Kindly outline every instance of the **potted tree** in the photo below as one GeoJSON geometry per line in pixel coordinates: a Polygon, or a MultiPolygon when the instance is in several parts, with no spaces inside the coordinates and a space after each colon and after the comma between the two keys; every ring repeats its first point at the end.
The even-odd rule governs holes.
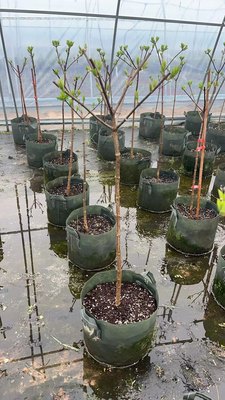
{"type": "MultiPolygon", "coordinates": [[[[60,150],[56,151],[46,154],[43,158],[43,165],[45,180],[46,183],[51,180],[52,180],[61,176],[67,176],[69,167],[70,155],[70,150],[68,149],[64,150],[65,124],[65,106],[66,104],[64,99],[60,99],[62,104],[61,108],[62,112],[62,128],[60,142],[60,150]]],[[[57,40],[53,40],[52,43],[53,47],[55,48],[57,60],[58,65],[63,75],[63,78],[66,82],[68,72],[72,65],[78,61],[77,57],[75,57],[71,60],[70,58],[71,50],[75,42],[67,40],[66,44],[65,57],[59,52],[60,42],[57,40]]],[[[78,159],[77,154],[73,152],[72,165],[72,174],[78,174],[78,159]]],[[[54,74],[59,77],[59,73],[58,69],[53,69],[54,74]]]]}
{"type": "Polygon", "coordinates": [[[208,71],[206,88],[204,86],[204,96],[203,121],[201,130],[201,134],[197,142],[195,167],[193,176],[192,187],[192,192],[191,196],[182,196],[177,198],[174,202],[170,221],[167,233],[167,241],[171,247],[178,251],[187,254],[198,255],[210,253],[212,249],[219,219],[219,214],[216,205],[206,198],[201,198],[201,194],[204,162],[206,137],[207,126],[209,107],[210,71],[208,71]],[[200,154],[198,182],[196,181],[197,169],[200,154]],[[196,190],[197,192],[197,196],[195,196],[196,190]]]}
{"type": "Polygon", "coordinates": [[[26,103],[22,76],[24,72],[25,68],[27,64],[27,59],[25,56],[22,66],[16,65],[15,66],[11,60],[8,61],[19,82],[19,87],[21,103],[22,113],[21,117],[17,116],[17,117],[12,119],[11,121],[14,143],[18,145],[25,145],[25,136],[33,133],[37,133],[37,122],[36,118],[28,116],[26,103]]]}
{"type": "MultiPolygon", "coordinates": [[[[225,43],[224,41],[221,53],[220,59],[217,63],[213,56],[211,49],[208,49],[206,52],[210,60],[210,62],[213,66],[214,72],[214,76],[213,83],[214,89],[212,92],[210,104],[210,109],[212,108],[217,97],[220,91],[224,84],[225,80],[224,72],[225,60],[225,43]]],[[[207,141],[213,143],[219,148],[221,152],[225,152],[225,125],[222,119],[222,115],[224,108],[225,101],[223,101],[219,115],[218,121],[214,122],[210,122],[207,132],[207,141]]]]}
{"type": "MultiPolygon", "coordinates": [[[[182,126],[174,125],[174,121],[176,104],[177,91],[178,81],[180,77],[185,64],[184,56],[180,56],[180,69],[178,73],[174,79],[174,91],[172,111],[171,120],[171,124],[164,126],[162,133],[162,154],[168,156],[172,156],[174,157],[182,155],[185,145],[185,139],[188,133],[188,131],[182,126]]],[[[187,50],[187,45],[181,44],[183,50],[187,50]]]]}
{"type": "Polygon", "coordinates": [[[43,156],[48,153],[57,149],[57,140],[56,136],[52,134],[42,133],[40,121],[39,105],[38,101],[37,80],[36,69],[34,59],[34,55],[33,46],[28,46],[27,50],[30,56],[32,65],[31,71],[32,81],[34,96],[36,110],[37,116],[37,133],[30,135],[25,138],[28,165],[35,168],[43,167],[43,156]]]}
{"type": "MultiPolygon", "coordinates": [[[[169,212],[171,209],[171,205],[175,197],[176,197],[179,184],[179,177],[175,171],[171,170],[161,170],[163,141],[163,124],[162,122],[159,141],[159,157],[157,163],[157,168],[148,168],[143,170],[140,176],[137,201],[138,206],[141,208],[151,212],[160,213],[169,212]]],[[[171,65],[181,53],[187,49],[187,46],[182,43],[179,51],[172,59],[169,63],[166,62],[165,53],[168,48],[166,45],[162,45],[159,48],[156,39],[153,44],[156,50],[160,66],[160,71],[162,79],[165,76],[166,72],[170,70],[171,65]]],[[[164,84],[161,87],[161,114],[164,115],[164,84]]],[[[173,77],[174,79],[180,71],[183,65],[180,61],[180,64],[176,66],[176,72],[173,77]]]]}
{"type": "MultiPolygon", "coordinates": [[[[135,82],[137,74],[141,70],[148,60],[151,54],[150,49],[145,52],[139,64],[137,69],[132,68],[126,77],[120,98],[115,105],[110,101],[113,99],[113,91],[112,80],[109,88],[106,92],[103,82],[102,67],[102,60],[94,60],[87,55],[87,48],[80,49],[87,62],[89,71],[93,74],[98,89],[101,93],[111,116],[111,126],[105,121],[101,121],[107,128],[112,130],[115,152],[116,163],[115,164],[115,191],[116,213],[116,252],[117,270],[115,270],[98,273],[85,284],[82,293],[84,334],[86,347],[91,356],[99,361],[108,365],[121,366],[126,366],[135,363],[146,355],[150,348],[153,334],[156,315],[156,311],[158,304],[158,298],[153,277],[149,274],[144,277],[131,271],[122,271],[122,265],[120,241],[120,161],[121,157],[119,145],[118,130],[134,111],[169,78],[175,76],[178,71],[177,65],[170,71],[166,72],[162,78],[152,83],[145,96],[137,102],[136,106],[129,111],[121,122],[118,122],[118,114],[127,92],[133,82],[135,82]],[[147,302],[141,305],[142,311],[147,305],[152,309],[146,316],[139,319],[134,323],[130,320],[124,321],[118,316],[120,311],[124,306],[124,301],[121,302],[121,289],[123,293],[132,285],[132,289],[136,292],[135,285],[138,281],[138,288],[141,292],[146,288],[147,302]],[[104,293],[104,300],[99,298],[97,301],[101,306],[105,301],[105,292],[104,288],[107,287],[109,282],[112,287],[112,294],[115,299],[115,303],[110,300],[110,303],[113,307],[118,317],[115,322],[108,320],[107,310],[103,310],[102,316],[97,315],[92,311],[88,305],[88,298],[92,298],[93,292],[104,293]],[[103,313],[107,319],[103,321],[103,313]]],[[[73,93],[65,86],[63,81],[54,82],[61,90],[65,94],[71,98],[78,104],[91,114],[93,113],[88,104],[83,102],[82,97],[76,93],[73,93]]],[[[128,302],[131,304],[137,304],[136,299],[128,302]]],[[[116,63],[120,62],[117,55],[116,63]]],[[[107,288],[107,297],[110,297],[107,288]]],[[[154,46],[152,38],[151,46],[154,46]]],[[[89,305],[93,304],[91,299],[89,305]]],[[[109,305],[108,311],[112,308],[109,305]]],[[[138,296],[140,299],[140,291],[138,296]]]]}
{"type": "MultiPolygon", "coordinates": [[[[225,63],[225,50],[223,49],[220,61],[218,67],[216,64],[211,54],[211,50],[209,49],[204,52],[210,57],[210,62],[209,67],[212,66],[211,76],[210,77],[208,92],[208,108],[207,127],[208,125],[209,117],[209,113],[218,95],[220,90],[223,85],[225,79],[222,71],[224,67],[225,63]]],[[[204,144],[205,148],[204,162],[203,169],[203,176],[207,176],[212,174],[214,165],[215,158],[216,154],[220,151],[220,147],[217,147],[212,139],[208,134],[208,128],[206,138],[207,142],[204,144]]],[[[188,175],[192,175],[195,169],[195,161],[199,160],[199,158],[195,157],[196,141],[192,141],[187,143],[183,154],[183,162],[184,172],[188,175]]],[[[203,120],[204,106],[202,107],[196,99],[192,89],[192,81],[188,81],[188,87],[184,86],[183,85],[182,89],[188,96],[193,103],[194,103],[199,120],[202,121],[203,120]]],[[[199,84],[199,88],[202,92],[203,86],[203,81],[199,84]]],[[[201,131],[198,127],[198,133],[199,137],[202,135],[201,131]]],[[[197,166],[197,174],[199,170],[199,163],[197,166]]]]}
{"type": "MultiPolygon", "coordinates": [[[[150,166],[151,162],[151,153],[147,150],[134,147],[135,120],[135,108],[139,100],[140,73],[148,67],[146,63],[138,72],[136,78],[134,96],[133,103],[133,107],[134,111],[131,117],[132,118],[131,133],[131,146],[124,149],[121,154],[120,169],[120,175],[121,183],[128,185],[138,185],[140,176],[142,170],[150,166]]],[[[117,54],[120,60],[122,60],[124,64],[130,68],[137,69],[142,58],[145,52],[149,51],[149,46],[141,46],[141,53],[140,57],[132,58],[127,46],[121,46],[117,54]]],[[[151,52],[153,51],[153,47],[151,47],[151,52]]]]}
{"type": "MultiPolygon", "coordinates": [[[[89,201],[89,187],[86,181],[85,149],[85,138],[83,148],[84,170],[84,179],[77,176],[73,176],[74,172],[74,154],[73,150],[74,146],[75,120],[75,111],[79,116],[79,109],[74,110],[73,101],[72,99],[70,100],[71,118],[71,129],[69,156],[69,163],[67,160],[67,176],[61,176],[47,183],[45,189],[48,218],[49,222],[55,225],[63,227],[66,226],[66,221],[73,210],[78,209],[83,206],[85,210],[89,201]]],[[[82,86],[88,74],[85,74],[84,79],[74,75],[72,92],[80,91],[82,86]]],[[[63,75],[63,80],[68,86],[67,77],[68,66],[67,68],[68,59],[65,65],[62,69],[63,75]]],[[[67,48],[66,53],[69,58],[70,50],[74,43],[70,41],[67,41],[67,48]]],[[[59,98],[63,103],[67,101],[67,97],[62,92],[59,98]]],[[[63,162],[63,152],[59,152],[56,156],[63,162]]],[[[79,53],[75,59],[77,64],[80,56],[79,53]]],[[[85,216],[85,229],[87,229],[87,219],[85,216]]],[[[59,77],[59,73],[55,71],[55,75],[59,77]]],[[[51,158],[52,152],[46,156],[51,158]]],[[[54,160],[55,154],[54,152],[52,160],[54,160]]]]}

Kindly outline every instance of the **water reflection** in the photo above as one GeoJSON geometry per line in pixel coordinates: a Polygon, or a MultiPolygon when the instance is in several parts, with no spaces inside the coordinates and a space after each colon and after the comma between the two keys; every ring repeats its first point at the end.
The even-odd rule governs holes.
{"type": "Polygon", "coordinates": [[[1,234],[0,236],[0,262],[3,260],[4,256],[3,247],[3,243],[1,238],[1,234]]]}
{"type": "Polygon", "coordinates": [[[93,276],[95,272],[82,270],[75,266],[70,262],[69,263],[69,282],[68,286],[71,293],[73,297],[72,301],[72,305],[70,307],[70,312],[73,312],[73,310],[75,303],[77,299],[80,299],[80,295],[83,287],[87,280],[93,276]]]}
{"type": "Polygon", "coordinates": [[[84,351],[83,360],[83,382],[86,387],[90,387],[93,391],[97,399],[112,400],[120,400],[118,399],[130,400],[131,393],[138,392],[140,395],[143,380],[148,378],[151,369],[150,358],[151,357],[147,356],[137,364],[132,367],[124,369],[108,369],[98,363],[89,356],[86,351],[84,351]]]}
{"type": "Polygon", "coordinates": [[[198,283],[202,281],[204,277],[209,266],[210,255],[199,257],[193,257],[189,256],[187,257],[173,250],[166,245],[166,252],[164,260],[164,264],[166,267],[167,274],[170,276],[172,282],[181,285],[193,285],[198,283]]]}
{"type": "Polygon", "coordinates": [[[137,224],[136,222],[136,227],[137,231],[140,236],[144,236],[150,238],[154,238],[159,237],[166,234],[169,220],[170,216],[170,214],[159,214],[151,213],[141,209],[137,208],[136,218],[137,224]]]}
{"type": "Polygon", "coordinates": [[[131,186],[121,185],[120,188],[120,193],[121,207],[128,208],[136,208],[137,196],[137,187],[135,186],[131,186]]]}
{"type": "Polygon", "coordinates": [[[24,265],[25,277],[25,284],[27,297],[28,315],[29,336],[29,340],[31,355],[31,361],[32,365],[27,367],[31,369],[31,375],[33,380],[36,380],[35,367],[35,360],[34,360],[37,356],[35,353],[35,349],[38,348],[41,361],[43,376],[45,376],[45,363],[43,350],[42,346],[41,329],[43,324],[42,317],[39,312],[38,301],[36,286],[36,281],[35,268],[34,264],[32,243],[30,223],[30,210],[28,201],[27,187],[25,183],[24,188],[26,207],[26,216],[28,229],[29,249],[28,251],[25,242],[25,237],[24,233],[22,217],[19,194],[17,185],[15,185],[15,189],[18,215],[22,245],[24,265]]]}
{"type": "Polygon", "coordinates": [[[32,178],[30,180],[30,189],[35,193],[42,193],[44,189],[44,179],[43,170],[36,169],[38,170],[34,170],[32,178]]]}
{"type": "Polygon", "coordinates": [[[55,254],[61,258],[67,258],[67,248],[66,231],[65,229],[54,226],[50,224],[48,224],[48,231],[50,242],[50,250],[53,250],[55,254]]]}
{"type": "Polygon", "coordinates": [[[225,346],[225,312],[217,303],[214,299],[212,294],[211,293],[208,299],[208,303],[206,308],[204,317],[203,324],[205,331],[205,336],[211,340],[219,344],[220,345],[225,346]]]}

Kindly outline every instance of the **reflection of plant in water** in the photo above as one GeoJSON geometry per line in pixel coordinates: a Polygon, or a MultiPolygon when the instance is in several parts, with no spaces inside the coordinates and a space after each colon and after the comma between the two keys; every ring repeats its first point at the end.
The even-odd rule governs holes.
{"type": "Polygon", "coordinates": [[[103,189],[102,193],[97,201],[97,203],[111,203],[112,199],[112,185],[104,185],[103,183],[103,189]],[[106,192],[106,188],[108,189],[106,192]]]}
{"type": "Polygon", "coordinates": [[[129,368],[121,369],[109,369],[99,364],[91,358],[84,351],[83,364],[83,380],[85,387],[90,386],[93,391],[93,395],[97,396],[96,399],[103,399],[107,400],[114,399],[130,399],[130,394],[135,392],[139,393],[142,389],[142,383],[143,375],[148,373],[150,368],[150,360],[148,356],[146,357],[137,364],[129,368]]]}

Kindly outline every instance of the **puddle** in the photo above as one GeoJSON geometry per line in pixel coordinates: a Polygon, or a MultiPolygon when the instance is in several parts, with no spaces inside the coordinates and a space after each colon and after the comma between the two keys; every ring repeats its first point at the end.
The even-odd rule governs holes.
{"type": "MultiPolygon", "coordinates": [[[[1,400],[73,400],[182,400],[184,392],[198,389],[216,400],[225,390],[225,313],[214,300],[211,291],[218,253],[225,241],[225,225],[223,219],[218,227],[214,251],[207,257],[185,257],[169,249],[165,239],[170,214],[152,214],[136,207],[137,187],[121,186],[122,251],[123,267],[139,272],[150,270],[155,276],[160,300],[155,345],[149,356],[133,367],[121,370],[104,368],[89,357],[84,348],[80,312],[80,293],[83,285],[92,274],[83,272],[69,263],[67,257],[66,231],[48,224],[42,172],[27,168],[25,149],[15,147],[11,135],[1,134],[0,172],[1,178],[0,190],[1,212],[0,245],[0,382],[1,400]]],[[[114,164],[97,159],[97,150],[88,145],[87,154],[88,181],[90,186],[90,204],[114,205],[114,164]]],[[[157,156],[156,145],[137,138],[134,147],[143,147],[153,152],[153,165],[157,156]]],[[[191,182],[190,178],[181,177],[180,194],[188,193],[191,182]]],[[[165,156],[162,163],[172,168],[180,168],[180,159],[168,160],[165,156]]],[[[82,139],[81,132],[76,132],[75,148],[81,148],[82,139]]],[[[79,170],[82,175],[82,157],[79,151],[79,170]]],[[[203,181],[206,194],[210,180],[203,181]]],[[[127,143],[128,147],[130,131],[128,130],[127,143]]]]}

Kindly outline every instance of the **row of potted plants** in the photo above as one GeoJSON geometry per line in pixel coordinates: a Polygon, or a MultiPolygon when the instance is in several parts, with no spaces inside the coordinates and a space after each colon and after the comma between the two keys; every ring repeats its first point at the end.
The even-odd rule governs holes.
{"type": "MultiPolygon", "coordinates": [[[[140,176],[138,205],[151,211],[168,211],[173,199],[176,197],[179,179],[174,172],[161,170],[163,118],[160,118],[159,159],[156,169],[146,168],[143,160],[150,164],[151,155],[142,150],[134,148],[134,120],[135,112],[149,96],[158,90],[161,97],[161,114],[163,116],[164,88],[169,80],[175,79],[175,88],[184,63],[184,57],[179,55],[188,47],[182,43],[179,53],[166,63],[165,53],[168,46],[158,44],[159,38],[152,38],[149,46],[141,46],[139,55],[133,60],[127,46],[121,46],[117,54],[111,71],[106,60],[104,51],[98,49],[98,59],[89,58],[86,47],[80,48],[70,63],[70,53],[74,43],[67,40],[66,57],[65,62],[59,51],[59,41],[52,42],[56,50],[59,69],[53,70],[57,79],[54,83],[60,90],[59,98],[62,102],[62,115],[64,119],[64,108],[67,104],[71,110],[71,148],[66,154],[62,152],[63,135],[61,139],[61,152],[55,152],[42,156],[46,178],[51,180],[45,186],[49,222],[61,226],[66,226],[69,258],[73,263],[83,269],[96,270],[108,267],[116,258],[116,269],[95,274],[84,287],[81,296],[83,307],[82,315],[85,343],[88,351],[92,357],[105,364],[116,366],[127,366],[135,363],[146,355],[151,348],[158,304],[158,297],[154,278],[150,272],[144,276],[127,270],[122,271],[120,235],[120,182],[137,184],[140,176]],[[73,152],[74,128],[74,117],[75,113],[83,122],[87,115],[91,115],[91,135],[97,143],[99,155],[115,160],[115,196],[116,214],[101,206],[88,206],[89,198],[89,189],[86,180],[85,151],[85,135],[83,140],[84,179],[74,175],[78,172],[77,160],[73,152]],[[140,76],[150,58],[155,51],[159,64],[160,74],[157,79],[150,78],[150,84],[145,96],[140,100],[139,95],[140,76]],[[113,103],[113,74],[120,61],[127,66],[121,94],[116,104],[113,103]],[[91,106],[87,103],[83,90],[83,84],[88,74],[93,74],[100,97],[95,105],[91,106]],[[134,103],[122,121],[117,120],[125,97],[132,84],[134,88],[134,103]],[[155,210],[157,198],[150,205],[148,194],[157,188],[163,192],[161,194],[168,203],[167,209],[155,210]],[[130,116],[132,120],[132,139],[130,148],[124,148],[124,132],[120,129],[130,116]],[[71,84],[67,74],[68,68],[76,66],[81,61],[87,63],[84,78],[74,75],[71,84]],[[103,105],[106,117],[99,116],[95,111],[98,105],[103,105]],[[62,173],[63,157],[68,166],[63,173],[69,173],[66,177],[54,176],[62,173]],[[173,183],[173,193],[162,191],[173,183]],[[139,303],[139,298],[143,298],[143,303],[139,303]],[[110,142],[114,144],[111,152],[110,142]],[[143,309],[148,310],[143,316],[143,309]],[[137,309],[129,306],[134,304],[137,309]],[[72,196],[76,201],[72,203],[72,196]]],[[[205,95],[204,106],[200,113],[202,120],[198,141],[200,156],[198,186],[195,181],[198,163],[197,154],[191,198],[178,198],[174,205],[167,236],[168,243],[177,250],[190,254],[203,254],[211,251],[219,218],[215,204],[201,198],[201,189],[205,152],[206,134],[209,111],[209,76],[207,86],[204,86],[205,95]],[[195,189],[199,191],[195,197],[195,189]]],[[[31,72],[37,113],[38,129],[35,141],[41,149],[43,144],[52,140],[42,136],[38,109],[37,86],[33,48],[29,47],[29,52],[32,64],[31,72]]],[[[27,151],[32,138],[26,138],[27,151]]]]}

